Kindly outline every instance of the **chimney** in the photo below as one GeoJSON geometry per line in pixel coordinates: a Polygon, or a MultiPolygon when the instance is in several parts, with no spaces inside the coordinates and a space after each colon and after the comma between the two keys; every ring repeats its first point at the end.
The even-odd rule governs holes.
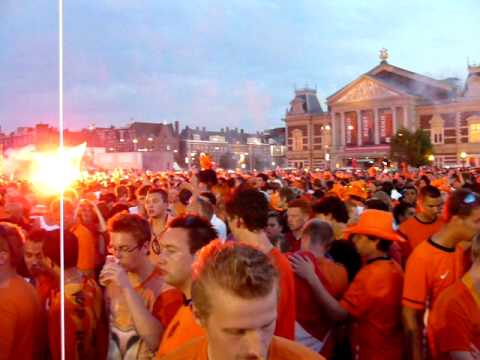
{"type": "Polygon", "coordinates": [[[175,121],[174,124],[175,131],[175,135],[177,135],[178,136],[180,132],[179,121],[175,121]]]}

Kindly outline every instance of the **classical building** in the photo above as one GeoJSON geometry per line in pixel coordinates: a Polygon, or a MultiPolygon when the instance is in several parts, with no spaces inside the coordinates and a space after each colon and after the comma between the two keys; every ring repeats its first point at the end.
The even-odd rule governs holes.
{"type": "Polygon", "coordinates": [[[420,127],[429,134],[434,145],[435,163],[440,166],[451,166],[467,162],[472,165],[480,165],[480,66],[469,66],[466,83],[462,86],[457,78],[438,80],[397,67],[387,62],[388,56],[386,50],[382,50],[380,64],[350,83],[327,98],[328,113],[322,113],[318,106],[316,112],[308,107],[309,98],[315,98],[314,103],[318,103],[315,92],[309,89],[297,91],[285,118],[288,136],[288,158],[290,166],[319,167],[322,154],[331,160],[329,166],[334,167],[351,166],[354,159],[357,164],[388,158],[390,141],[398,129],[403,127],[412,130],[420,127]],[[327,139],[331,131],[331,144],[327,139]]]}

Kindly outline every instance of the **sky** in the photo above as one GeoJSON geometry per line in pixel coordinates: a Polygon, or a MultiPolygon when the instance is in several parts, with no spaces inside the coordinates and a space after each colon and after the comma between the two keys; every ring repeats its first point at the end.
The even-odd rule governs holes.
{"type": "MultiPolygon", "coordinates": [[[[258,0],[195,0],[183,1],[133,0],[66,0],[64,12],[64,115],[66,128],[77,129],[89,126],[124,126],[133,121],[162,122],[180,121],[181,126],[203,126],[213,130],[228,126],[254,131],[283,126],[282,119],[296,88],[308,86],[316,88],[321,101],[379,63],[379,50],[384,47],[390,51],[389,63],[435,78],[458,77],[464,81],[467,74],[467,61],[480,63],[480,47],[478,42],[480,1],[476,0],[367,0],[343,0],[329,1],[307,0],[288,1],[258,0]]],[[[0,42],[3,46],[0,56],[0,126],[4,132],[42,122],[58,127],[58,47],[58,8],[55,0],[0,0],[0,42]]]]}

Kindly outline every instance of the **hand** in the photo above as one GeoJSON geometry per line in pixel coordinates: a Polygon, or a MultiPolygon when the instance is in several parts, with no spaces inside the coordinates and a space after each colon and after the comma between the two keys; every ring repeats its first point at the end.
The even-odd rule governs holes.
{"type": "Polygon", "coordinates": [[[126,272],[121,265],[114,263],[109,263],[104,266],[100,274],[100,279],[101,283],[105,284],[110,282],[114,283],[123,289],[131,287],[131,285],[126,272]]]}
{"type": "Polygon", "coordinates": [[[299,255],[293,255],[289,256],[289,260],[293,270],[297,275],[309,282],[315,277],[316,277],[314,265],[310,258],[299,255]]]}
{"type": "Polygon", "coordinates": [[[198,195],[200,191],[199,190],[199,181],[197,175],[198,174],[193,174],[191,178],[192,191],[193,195],[198,195]]]}

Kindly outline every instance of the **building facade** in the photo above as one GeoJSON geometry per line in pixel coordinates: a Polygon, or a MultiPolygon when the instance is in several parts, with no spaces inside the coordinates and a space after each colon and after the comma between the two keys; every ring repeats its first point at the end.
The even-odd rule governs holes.
{"type": "Polygon", "coordinates": [[[242,168],[250,170],[256,169],[261,170],[274,167],[277,163],[282,161],[282,143],[277,143],[282,141],[281,130],[273,129],[265,132],[258,132],[254,134],[247,133],[242,129],[235,128],[231,130],[229,127],[223,128],[219,131],[207,131],[205,127],[201,128],[191,128],[187,126],[181,133],[182,142],[181,151],[185,158],[184,164],[188,166],[202,153],[208,154],[215,163],[220,167],[233,169],[234,168],[242,168]]]}
{"type": "Polygon", "coordinates": [[[388,158],[391,139],[399,128],[406,128],[413,131],[418,128],[422,128],[430,135],[434,149],[435,164],[442,166],[452,166],[467,163],[475,166],[480,165],[480,66],[469,66],[466,83],[461,87],[458,79],[453,78],[438,80],[397,67],[387,62],[388,54],[382,50],[380,64],[333,94],[327,98],[328,114],[309,114],[298,95],[298,90],[285,119],[288,136],[288,149],[287,156],[291,166],[317,167],[322,151],[326,158],[330,158],[330,167],[345,167],[354,164],[370,163],[388,158]],[[324,142],[326,125],[329,124],[331,133],[331,144],[324,142]],[[295,115],[295,103],[299,104],[295,115]]]}
{"type": "Polygon", "coordinates": [[[290,107],[286,112],[284,120],[286,124],[286,151],[287,164],[289,167],[302,168],[325,168],[329,166],[331,153],[331,131],[330,116],[328,112],[324,112],[317,98],[316,90],[306,88],[304,89],[296,90],[294,99],[290,103],[290,107]]]}

